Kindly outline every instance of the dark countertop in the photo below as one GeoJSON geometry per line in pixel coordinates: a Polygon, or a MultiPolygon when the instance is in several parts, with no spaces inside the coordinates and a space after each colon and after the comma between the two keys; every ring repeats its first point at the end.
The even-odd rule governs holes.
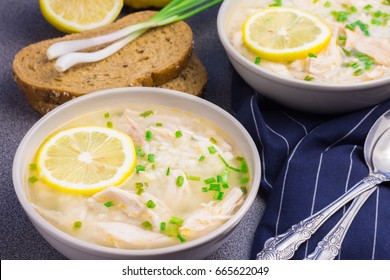
{"type": "MultiPolygon", "coordinates": [[[[14,155],[19,143],[27,131],[40,117],[29,105],[24,96],[15,84],[12,74],[12,62],[17,51],[30,44],[43,40],[64,35],[46,22],[40,12],[38,1],[21,0],[17,1],[9,0],[3,0],[0,15],[0,58],[1,63],[0,68],[0,118],[1,169],[0,182],[0,217],[1,221],[0,234],[0,259],[64,259],[64,256],[50,246],[35,229],[20,205],[13,188],[12,177],[12,164],[14,155]]],[[[229,111],[231,110],[230,88],[232,72],[232,68],[220,42],[218,38],[216,22],[218,10],[218,5],[186,21],[193,27],[196,54],[200,57],[208,71],[209,81],[204,98],[216,104],[229,111]]],[[[210,257],[210,259],[248,259],[255,229],[264,209],[264,202],[259,196],[248,213],[233,234],[220,250],[210,257]]]]}

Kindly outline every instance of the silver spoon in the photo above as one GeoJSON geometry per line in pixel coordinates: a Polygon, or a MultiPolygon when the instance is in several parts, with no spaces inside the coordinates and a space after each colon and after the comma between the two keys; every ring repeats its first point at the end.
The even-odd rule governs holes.
{"type": "MultiPolygon", "coordinates": [[[[332,230],[320,241],[315,249],[306,259],[309,260],[333,260],[339,253],[343,241],[353,220],[361,207],[378,187],[375,187],[362,194],[354,200],[348,210],[332,230]]],[[[372,161],[367,161],[370,170],[378,170],[385,171],[386,173],[390,172],[390,166],[389,162],[390,154],[390,129],[387,129],[379,138],[373,147],[373,151],[367,151],[367,158],[370,158],[370,154],[372,154],[372,161]],[[373,167],[370,167],[372,163],[373,167]]]]}
{"type": "MultiPolygon", "coordinates": [[[[367,191],[373,192],[373,187],[385,181],[390,181],[390,156],[384,157],[381,152],[373,153],[375,146],[380,138],[390,128],[390,109],[380,117],[374,124],[367,135],[364,147],[364,155],[366,163],[369,168],[369,175],[363,179],[347,192],[336,200],[321,210],[297,224],[293,225],[288,231],[280,235],[271,238],[266,241],[263,250],[257,254],[257,259],[264,260],[290,259],[301,244],[309,239],[325,221],[344,205],[359,195],[364,194],[359,203],[364,202],[369,197],[367,191]]],[[[389,141],[382,141],[382,148],[389,141]]],[[[390,148],[385,146],[389,152],[390,154],[390,148]]],[[[355,208],[359,201],[354,203],[355,208]]],[[[385,134],[390,136],[390,132],[385,134]]]]}

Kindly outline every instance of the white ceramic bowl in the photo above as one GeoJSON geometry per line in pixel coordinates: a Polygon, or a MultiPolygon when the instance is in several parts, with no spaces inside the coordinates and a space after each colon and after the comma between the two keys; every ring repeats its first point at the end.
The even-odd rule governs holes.
{"type": "Polygon", "coordinates": [[[261,171],[259,155],[253,140],[245,129],[235,118],[219,107],[203,99],[179,92],[170,90],[155,88],[118,88],[98,92],[74,99],[60,106],[43,117],[29,130],[18,147],[13,164],[13,183],[18,198],[25,211],[36,228],[47,241],[62,254],[71,259],[202,259],[208,256],[218,249],[232,232],[250,207],[258,191],[261,171]],[[230,135],[235,142],[240,144],[243,155],[247,160],[251,176],[251,183],[246,200],[230,220],[214,231],[198,239],[178,245],[164,248],[144,250],[127,250],[104,247],[79,240],[61,231],[49,223],[36,212],[30,203],[25,190],[27,178],[28,167],[34,154],[46,136],[57,128],[80,115],[99,110],[103,110],[110,107],[131,103],[153,104],[173,107],[197,114],[213,122],[230,135]]]}
{"type": "Polygon", "coordinates": [[[232,45],[228,38],[227,29],[230,16],[241,0],[225,0],[220,8],[217,21],[219,37],[232,64],[241,77],[254,89],[263,95],[286,106],[299,110],[316,113],[342,113],[351,111],[377,104],[390,98],[390,77],[367,82],[362,82],[351,84],[328,84],[310,83],[290,78],[283,77],[259,67],[239,53],[232,45]]]}

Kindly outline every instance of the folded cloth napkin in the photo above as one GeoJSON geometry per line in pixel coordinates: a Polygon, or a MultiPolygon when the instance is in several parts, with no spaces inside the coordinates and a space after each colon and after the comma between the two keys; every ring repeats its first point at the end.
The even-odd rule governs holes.
{"type": "MultiPolygon", "coordinates": [[[[262,249],[266,240],[278,234],[286,232],[290,227],[321,209],[336,199],[368,174],[368,168],[364,160],[363,147],[367,133],[376,120],[385,112],[390,109],[390,101],[359,111],[337,116],[316,115],[294,111],[277,104],[263,97],[247,85],[235,72],[232,87],[232,98],[233,110],[237,118],[246,128],[254,139],[260,153],[262,168],[261,190],[267,198],[266,210],[255,233],[252,251],[252,258],[256,258],[257,253],[262,249]]],[[[390,259],[390,185],[383,183],[371,196],[360,210],[348,231],[337,259],[390,259]]],[[[313,251],[319,242],[341,218],[348,207],[344,207],[337,212],[314,234],[308,242],[302,244],[292,259],[303,259],[313,251]]]]}

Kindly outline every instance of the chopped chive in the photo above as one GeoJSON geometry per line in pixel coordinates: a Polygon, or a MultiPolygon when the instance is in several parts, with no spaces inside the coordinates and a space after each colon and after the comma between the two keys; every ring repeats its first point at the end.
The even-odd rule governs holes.
{"type": "Polygon", "coordinates": [[[82,226],[82,222],[80,221],[75,221],[73,225],[73,229],[76,230],[80,229],[82,226]]]}
{"type": "Polygon", "coordinates": [[[247,165],[245,161],[242,161],[241,164],[241,172],[243,173],[247,173],[248,171],[247,165]]]}
{"type": "Polygon", "coordinates": [[[156,123],[155,125],[158,127],[162,127],[164,125],[161,123],[156,123]]]}
{"type": "Polygon", "coordinates": [[[215,200],[222,200],[224,195],[224,192],[218,191],[216,192],[215,193],[213,197],[215,200]]]}
{"type": "Polygon", "coordinates": [[[201,178],[198,176],[189,175],[188,178],[189,180],[196,181],[200,181],[201,178]]]}
{"type": "Polygon", "coordinates": [[[237,155],[236,160],[241,161],[245,160],[244,157],[238,156],[237,155]]]}
{"type": "Polygon", "coordinates": [[[216,179],[213,177],[209,178],[204,180],[204,181],[206,184],[210,184],[216,182],[216,179]]]}
{"type": "Polygon", "coordinates": [[[222,181],[223,183],[227,183],[228,181],[228,176],[229,170],[227,169],[223,172],[222,177],[222,181]]]}
{"type": "Polygon", "coordinates": [[[214,144],[217,144],[217,140],[215,138],[212,137],[209,139],[210,141],[211,142],[214,144]]]}
{"type": "Polygon", "coordinates": [[[166,222],[161,222],[160,225],[160,232],[165,232],[166,230],[166,222]]]}
{"type": "Polygon", "coordinates": [[[148,186],[148,183],[137,182],[135,183],[136,193],[137,195],[141,195],[145,190],[148,186]]]}
{"type": "Polygon", "coordinates": [[[202,190],[202,192],[208,192],[208,188],[207,187],[203,187],[202,190]]]}
{"type": "Polygon", "coordinates": [[[343,51],[346,56],[350,57],[352,54],[351,52],[344,48],[342,48],[343,51]]]}
{"type": "Polygon", "coordinates": [[[148,130],[147,130],[145,134],[145,137],[147,141],[151,141],[152,139],[152,131],[148,130]]]}
{"type": "Polygon", "coordinates": [[[37,170],[37,165],[34,163],[33,163],[29,165],[30,169],[30,170],[35,171],[33,170],[37,170]]]}
{"type": "Polygon", "coordinates": [[[352,66],[351,67],[353,68],[357,68],[361,65],[358,63],[354,63],[350,65],[352,66]]]}
{"type": "Polygon", "coordinates": [[[170,224],[173,224],[181,226],[183,224],[184,220],[180,218],[173,216],[169,221],[170,224]]]}
{"type": "Polygon", "coordinates": [[[254,62],[256,65],[260,65],[261,59],[260,57],[256,57],[254,62]]]}
{"type": "Polygon", "coordinates": [[[315,4],[320,1],[318,0],[313,0],[313,3],[315,4]]]}
{"type": "Polygon", "coordinates": [[[177,237],[182,243],[187,241],[186,240],[181,234],[180,234],[178,234],[177,237]]]}
{"type": "Polygon", "coordinates": [[[307,75],[306,77],[305,75],[304,81],[310,81],[314,80],[314,77],[307,75]]]}
{"type": "Polygon", "coordinates": [[[364,72],[364,70],[363,69],[359,69],[357,70],[352,74],[355,76],[359,76],[363,74],[364,72]]]}
{"type": "Polygon", "coordinates": [[[29,183],[33,184],[38,181],[38,178],[35,176],[31,176],[31,178],[30,176],[28,180],[29,182],[29,183]]]}
{"type": "Polygon", "coordinates": [[[227,183],[223,183],[222,186],[222,187],[226,189],[230,187],[229,186],[227,183]]]}
{"type": "Polygon", "coordinates": [[[107,124],[106,124],[108,128],[113,128],[113,123],[110,121],[108,121],[107,124]]]}
{"type": "Polygon", "coordinates": [[[149,208],[155,208],[156,204],[151,200],[149,200],[148,202],[147,200],[146,206],[149,208]]]}
{"type": "Polygon", "coordinates": [[[169,176],[170,174],[170,167],[168,167],[166,172],[166,176],[169,176]]]}
{"type": "Polygon", "coordinates": [[[217,151],[215,147],[214,146],[210,146],[209,145],[208,150],[210,154],[214,154],[218,152],[217,151]]]}
{"type": "Polygon", "coordinates": [[[246,187],[244,186],[240,187],[240,188],[244,195],[247,194],[248,191],[246,187]]]}
{"type": "Polygon", "coordinates": [[[156,166],[155,164],[152,164],[151,167],[153,170],[157,167],[156,166]]]}
{"type": "Polygon", "coordinates": [[[142,152],[142,150],[141,146],[137,146],[135,147],[137,156],[142,157],[146,155],[144,154],[146,153],[142,152]]]}
{"type": "Polygon", "coordinates": [[[104,115],[104,119],[105,117],[106,119],[110,117],[109,111],[108,113],[107,111],[104,115]]]}
{"type": "Polygon", "coordinates": [[[179,130],[175,132],[175,137],[178,138],[182,137],[183,135],[181,131],[179,130]]]}
{"type": "Polygon", "coordinates": [[[384,5],[390,5],[390,0],[385,0],[381,3],[384,5]]]}
{"type": "Polygon", "coordinates": [[[369,10],[373,8],[373,6],[369,4],[365,6],[364,9],[365,10],[369,10]]]}
{"type": "Polygon", "coordinates": [[[227,168],[228,166],[229,168],[229,165],[225,159],[219,154],[218,155],[218,156],[227,168]]]}
{"type": "Polygon", "coordinates": [[[217,182],[221,183],[222,181],[222,176],[221,175],[217,175],[217,182]]]}
{"type": "Polygon", "coordinates": [[[168,223],[166,227],[166,235],[171,236],[169,237],[173,237],[177,236],[178,232],[178,230],[180,226],[175,224],[169,223],[168,223]]]}
{"type": "Polygon", "coordinates": [[[326,7],[331,7],[332,3],[328,1],[323,5],[326,7]]]}
{"type": "Polygon", "coordinates": [[[182,176],[178,176],[176,180],[176,185],[179,187],[183,186],[184,181],[184,177],[182,176]]]}
{"type": "Polygon", "coordinates": [[[344,41],[348,38],[344,35],[339,35],[338,39],[341,41],[344,41]]]}
{"type": "Polygon", "coordinates": [[[269,5],[269,7],[275,7],[282,6],[282,0],[275,0],[274,3],[269,5]]]}
{"type": "Polygon", "coordinates": [[[155,155],[153,154],[148,154],[148,159],[147,157],[148,162],[153,163],[155,160],[155,155]]]}
{"type": "Polygon", "coordinates": [[[212,191],[220,191],[220,184],[210,184],[209,190],[212,191]]]}
{"type": "Polygon", "coordinates": [[[382,23],[380,20],[376,19],[372,19],[371,22],[371,24],[376,25],[381,25],[382,23]]]}
{"type": "Polygon", "coordinates": [[[148,221],[145,221],[141,223],[141,225],[144,229],[148,230],[152,230],[153,228],[152,224],[148,221]]]}
{"type": "Polygon", "coordinates": [[[374,17],[381,17],[382,15],[382,11],[378,10],[374,13],[374,17]]]}
{"type": "Polygon", "coordinates": [[[146,111],[140,114],[140,116],[145,118],[149,116],[154,114],[154,111],[153,110],[149,110],[147,111],[146,111]]]}
{"type": "Polygon", "coordinates": [[[107,208],[115,206],[113,205],[115,204],[111,201],[109,201],[103,204],[107,207],[107,208]]]}
{"type": "Polygon", "coordinates": [[[350,10],[352,13],[356,13],[358,11],[356,7],[354,6],[352,6],[351,5],[350,10]]]}
{"type": "Polygon", "coordinates": [[[200,162],[204,161],[205,157],[205,155],[204,157],[203,155],[199,157],[198,161],[200,162]]]}
{"type": "Polygon", "coordinates": [[[243,183],[248,183],[249,182],[249,178],[245,177],[244,177],[240,179],[240,182],[243,183]]]}
{"type": "Polygon", "coordinates": [[[335,17],[336,21],[341,22],[346,22],[348,19],[349,14],[350,16],[350,12],[342,11],[331,11],[331,14],[335,17]]]}
{"type": "Polygon", "coordinates": [[[317,55],[313,54],[314,53],[309,53],[308,56],[312,58],[317,58],[317,55]]]}
{"type": "Polygon", "coordinates": [[[241,172],[241,169],[236,168],[232,166],[227,167],[231,170],[238,172],[241,172]]]}
{"type": "Polygon", "coordinates": [[[141,165],[137,165],[136,167],[136,171],[137,173],[141,171],[145,171],[146,170],[145,166],[141,165]]]}

